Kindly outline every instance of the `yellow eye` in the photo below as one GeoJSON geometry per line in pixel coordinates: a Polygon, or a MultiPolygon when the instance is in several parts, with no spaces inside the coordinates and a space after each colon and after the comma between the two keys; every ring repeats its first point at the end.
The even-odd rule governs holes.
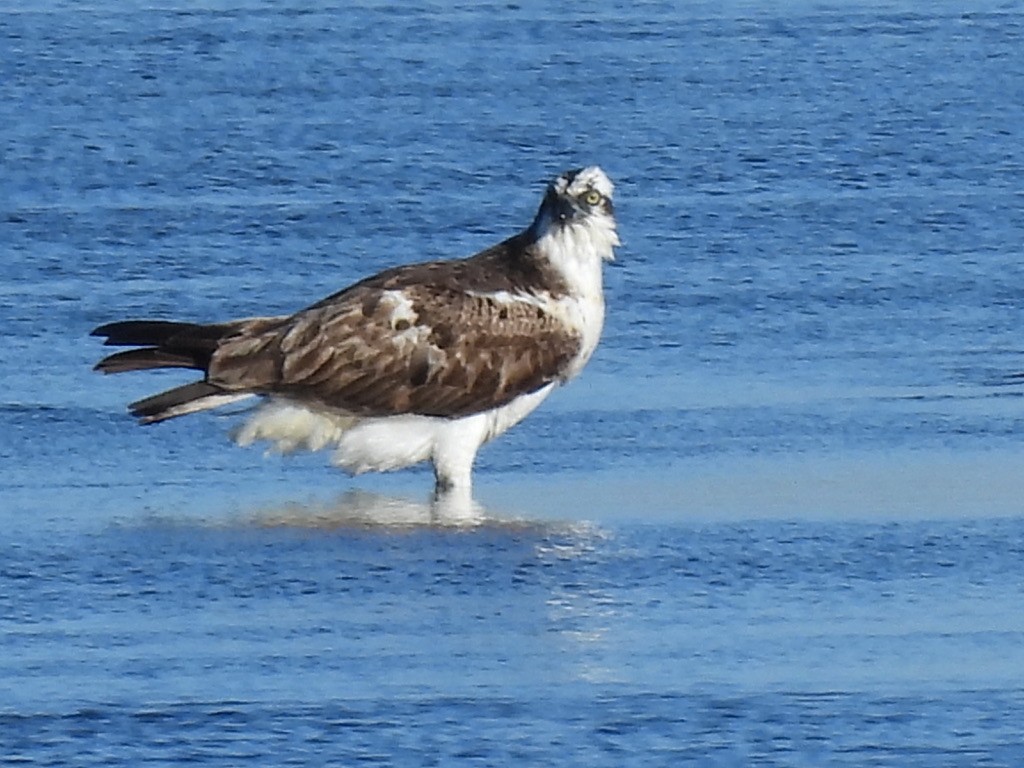
{"type": "Polygon", "coordinates": [[[603,199],[601,194],[595,190],[590,190],[582,196],[583,202],[590,206],[597,206],[603,199]]]}

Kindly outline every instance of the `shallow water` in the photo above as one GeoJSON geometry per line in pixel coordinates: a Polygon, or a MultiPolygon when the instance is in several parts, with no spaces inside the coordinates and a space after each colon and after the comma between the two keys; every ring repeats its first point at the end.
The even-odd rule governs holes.
{"type": "Polygon", "coordinates": [[[408,764],[465,759],[487,763],[560,759],[570,764],[607,763],[643,754],[664,763],[685,758],[703,764],[1013,764],[1020,755],[1018,712],[1022,703],[1021,521],[863,523],[765,521],[603,525],[527,522],[460,528],[371,526],[321,516],[313,526],[291,515],[192,521],[144,518],[89,534],[38,537],[3,546],[5,596],[4,745],[9,755],[60,763],[198,760],[218,764],[253,756],[270,763],[329,760],[408,764]]]}
{"type": "Polygon", "coordinates": [[[15,119],[0,121],[2,226],[0,452],[0,633],[0,762],[38,764],[565,764],[1007,766],[1022,762],[1024,689],[1022,403],[1019,287],[1024,279],[1024,15],[1014,4],[867,3],[588,4],[586,11],[547,3],[378,5],[136,4],[0,4],[0,95],[15,119]],[[126,417],[124,403],[184,379],[173,374],[102,379],[88,370],[101,351],[87,331],[103,322],[138,314],[206,320],[291,310],[394,262],[470,254],[526,225],[551,174],[597,162],[613,177],[624,245],[607,274],[608,320],[602,344],[584,375],[479,456],[478,518],[449,520],[426,504],[429,470],[349,480],[316,455],[280,459],[226,444],[232,413],[139,429],[126,417]]]}

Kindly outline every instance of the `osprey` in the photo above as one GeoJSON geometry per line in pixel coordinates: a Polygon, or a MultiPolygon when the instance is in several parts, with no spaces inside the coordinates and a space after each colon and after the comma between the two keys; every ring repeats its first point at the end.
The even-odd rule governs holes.
{"type": "Polygon", "coordinates": [[[429,460],[434,466],[437,496],[457,489],[469,495],[473,462],[480,446],[522,420],[557,387],[578,375],[596,348],[603,324],[602,261],[613,259],[613,248],[619,244],[612,204],[613,184],[598,166],[565,172],[549,183],[536,217],[527,229],[469,258],[398,266],[373,275],[290,316],[257,317],[212,324],[142,320],[115,322],[94,329],[107,345],[137,347],[105,357],[95,368],[105,373],[168,368],[202,370],[204,378],[130,404],[131,413],[146,425],[256,396],[263,400],[232,436],[241,446],[264,440],[280,451],[334,449],[332,462],[352,473],[393,470],[429,460]]]}

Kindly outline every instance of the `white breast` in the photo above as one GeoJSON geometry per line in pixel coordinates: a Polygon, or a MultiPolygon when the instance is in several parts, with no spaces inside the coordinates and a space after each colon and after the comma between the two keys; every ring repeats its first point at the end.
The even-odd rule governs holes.
{"type": "Polygon", "coordinates": [[[602,271],[603,261],[613,259],[613,247],[619,243],[612,220],[589,219],[584,223],[550,227],[537,243],[537,247],[560,274],[568,287],[568,294],[554,301],[550,310],[581,337],[581,349],[565,375],[565,380],[573,378],[581,371],[596,349],[602,331],[605,311],[602,271]]]}

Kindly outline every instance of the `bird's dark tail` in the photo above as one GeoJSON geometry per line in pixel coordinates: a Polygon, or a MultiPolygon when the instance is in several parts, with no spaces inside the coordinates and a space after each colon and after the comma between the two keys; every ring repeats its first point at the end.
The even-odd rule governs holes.
{"type": "Polygon", "coordinates": [[[213,353],[222,339],[238,329],[234,324],[211,324],[207,325],[162,321],[122,321],[101,326],[92,331],[93,336],[105,337],[104,346],[130,346],[139,348],[116,353],[104,358],[95,366],[95,370],[107,373],[117,373],[138,370],[178,367],[206,371],[213,353]]]}
{"type": "MultiPolygon", "coordinates": [[[[184,368],[207,372],[213,354],[221,340],[239,330],[239,323],[212,324],[208,325],[161,321],[122,321],[101,326],[92,331],[92,335],[104,337],[106,346],[132,346],[137,348],[115,353],[104,358],[95,366],[95,370],[105,373],[118,373],[141,370],[168,368],[184,368]]],[[[232,393],[206,381],[196,381],[133,403],[129,406],[131,413],[143,423],[154,423],[171,418],[217,407],[249,396],[249,393],[232,393]]]]}

